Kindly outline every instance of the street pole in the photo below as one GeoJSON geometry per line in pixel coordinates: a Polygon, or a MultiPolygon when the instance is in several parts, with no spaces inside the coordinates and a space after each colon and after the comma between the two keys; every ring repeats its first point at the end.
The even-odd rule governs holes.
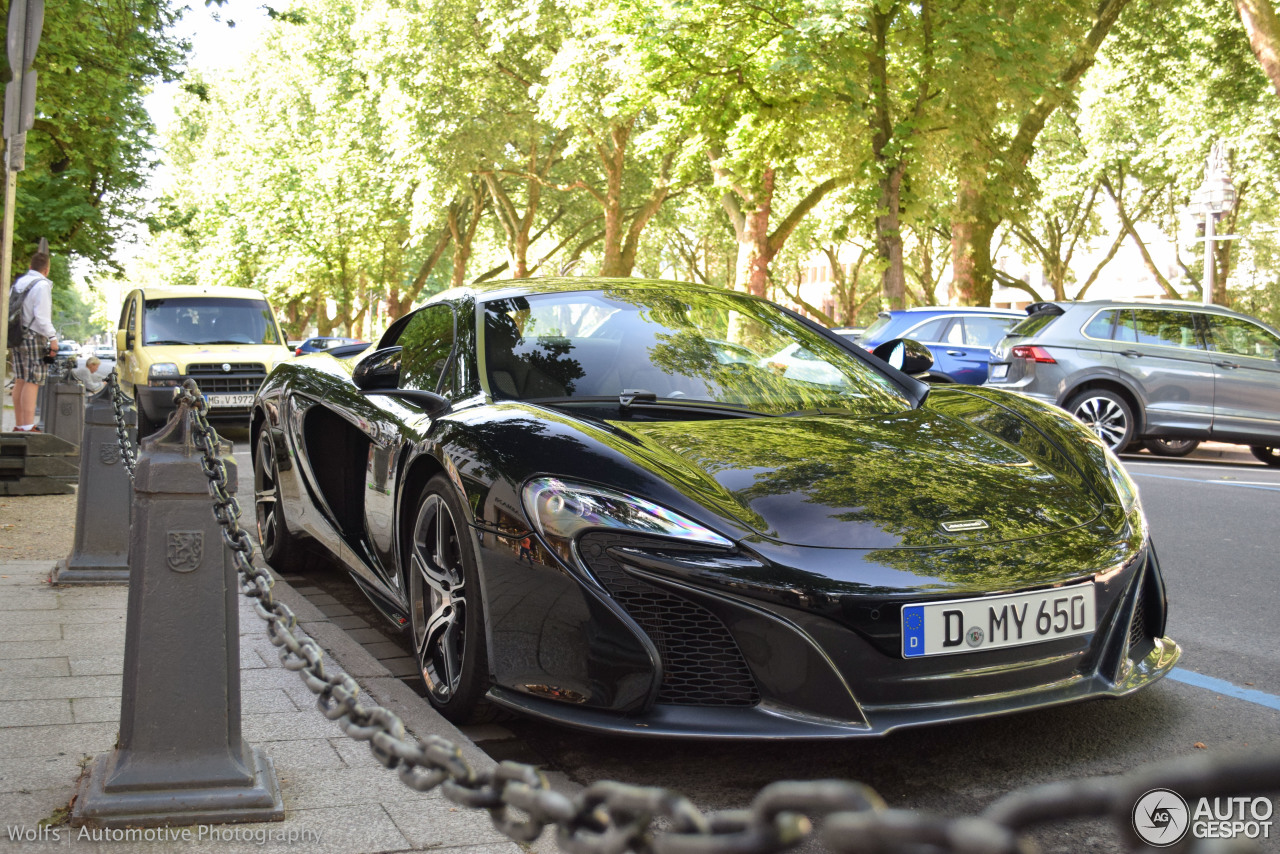
{"type": "Polygon", "coordinates": [[[1215,232],[1215,214],[1211,209],[1206,211],[1205,236],[1204,280],[1203,289],[1203,305],[1213,305],[1214,261],[1213,255],[1215,232]]]}
{"type": "MultiPolygon", "coordinates": [[[[3,391],[6,381],[6,366],[9,343],[7,339],[10,290],[10,280],[12,261],[12,241],[11,236],[13,232],[16,183],[16,173],[8,168],[8,147],[7,145],[4,165],[5,181],[5,203],[2,234],[0,240],[3,245],[0,251],[0,317],[4,318],[4,323],[0,327],[0,412],[3,408],[3,391]]],[[[17,416],[15,400],[15,418],[17,416]]]]}

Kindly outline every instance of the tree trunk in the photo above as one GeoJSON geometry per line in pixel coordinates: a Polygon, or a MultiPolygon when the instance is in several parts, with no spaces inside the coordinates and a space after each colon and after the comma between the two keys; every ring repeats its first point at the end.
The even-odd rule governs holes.
{"type": "Polygon", "coordinates": [[[1278,95],[1280,95],[1280,21],[1271,0],[1235,0],[1235,5],[1249,40],[1252,49],[1261,67],[1278,95]]]}
{"type": "Polygon", "coordinates": [[[900,162],[880,181],[881,192],[879,210],[876,220],[876,237],[878,256],[886,265],[882,275],[882,294],[889,310],[901,310],[906,308],[906,282],[903,255],[903,242],[900,225],[900,191],[905,165],[900,162]]]}
{"type": "Polygon", "coordinates": [[[962,306],[989,306],[993,289],[994,271],[991,262],[991,245],[997,223],[986,213],[983,195],[976,182],[970,179],[961,179],[957,195],[957,213],[952,225],[952,254],[954,295],[962,306]]]}

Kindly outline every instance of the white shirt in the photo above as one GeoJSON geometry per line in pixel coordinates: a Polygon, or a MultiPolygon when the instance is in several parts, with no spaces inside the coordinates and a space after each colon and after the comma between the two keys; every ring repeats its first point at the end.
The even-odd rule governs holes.
{"type": "Polygon", "coordinates": [[[35,270],[28,270],[15,282],[13,289],[15,293],[22,293],[32,289],[22,306],[22,321],[23,327],[47,338],[56,338],[56,330],[51,321],[51,282],[35,270]]]}
{"type": "Polygon", "coordinates": [[[105,385],[104,381],[88,369],[87,365],[77,367],[71,371],[71,376],[82,384],[88,393],[96,393],[105,385]]]}

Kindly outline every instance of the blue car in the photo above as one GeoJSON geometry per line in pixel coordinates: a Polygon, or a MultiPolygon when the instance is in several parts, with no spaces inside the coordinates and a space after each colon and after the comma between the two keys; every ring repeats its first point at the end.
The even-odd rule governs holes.
{"type": "Polygon", "coordinates": [[[932,306],[880,312],[877,318],[855,341],[869,352],[883,342],[897,338],[910,338],[927,346],[933,354],[934,365],[930,372],[930,380],[978,385],[986,381],[991,351],[1011,327],[1026,317],[1023,311],[987,308],[932,306]]]}

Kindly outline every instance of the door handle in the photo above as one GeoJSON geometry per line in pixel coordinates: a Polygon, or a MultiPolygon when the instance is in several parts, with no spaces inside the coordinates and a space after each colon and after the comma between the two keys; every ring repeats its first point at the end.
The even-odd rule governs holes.
{"type": "Polygon", "coordinates": [[[946,354],[950,356],[963,356],[967,354],[963,351],[955,350],[946,350],[946,354]]]}
{"type": "Polygon", "coordinates": [[[1131,358],[1137,358],[1143,355],[1140,351],[1132,350],[1119,351],[1121,355],[1131,358]]]}
{"type": "Polygon", "coordinates": [[[1224,362],[1214,362],[1215,366],[1227,369],[1236,369],[1240,367],[1240,364],[1236,363],[1224,362]]]}

